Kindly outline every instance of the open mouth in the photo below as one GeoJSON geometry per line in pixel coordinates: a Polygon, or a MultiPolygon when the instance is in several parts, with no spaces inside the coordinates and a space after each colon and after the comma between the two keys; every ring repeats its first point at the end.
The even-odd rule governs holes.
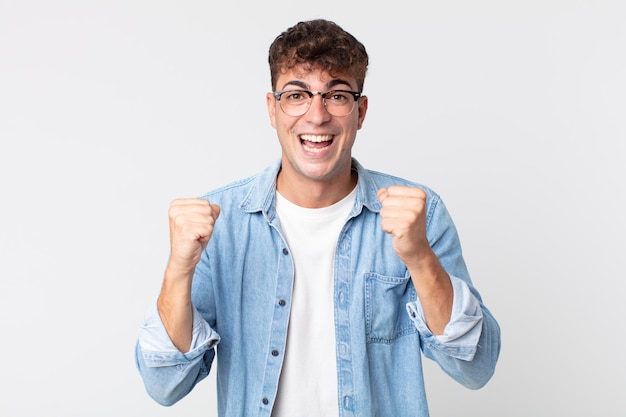
{"type": "Polygon", "coordinates": [[[333,135],[312,135],[306,134],[300,136],[301,143],[307,152],[320,152],[326,149],[332,144],[333,140],[333,135]]]}

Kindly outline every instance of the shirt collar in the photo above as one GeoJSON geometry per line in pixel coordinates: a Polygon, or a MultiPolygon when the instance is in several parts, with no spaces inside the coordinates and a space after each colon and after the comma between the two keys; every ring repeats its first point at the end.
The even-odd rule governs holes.
{"type": "MultiPolygon", "coordinates": [[[[276,215],[275,207],[276,195],[276,178],[281,166],[281,159],[278,159],[255,177],[249,191],[242,201],[239,207],[246,212],[262,212],[267,219],[271,221],[276,215]]],[[[358,215],[364,207],[373,212],[380,212],[381,205],[377,197],[377,192],[378,188],[371,173],[362,166],[356,159],[352,158],[352,169],[358,173],[357,190],[354,206],[351,212],[351,217],[358,215]]]]}

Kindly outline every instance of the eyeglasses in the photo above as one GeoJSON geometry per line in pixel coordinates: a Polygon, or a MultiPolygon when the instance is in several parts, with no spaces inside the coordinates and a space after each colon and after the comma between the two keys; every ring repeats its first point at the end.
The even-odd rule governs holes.
{"type": "Polygon", "coordinates": [[[295,117],[304,115],[309,109],[314,95],[320,95],[327,112],[334,116],[341,117],[349,115],[354,109],[356,101],[361,97],[361,93],[344,90],[332,90],[324,93],[305,90],[293,89],[295,90],[286,90],[273,92],[274,97],[278,100],[282,111],[287,115],[295,117]]]}

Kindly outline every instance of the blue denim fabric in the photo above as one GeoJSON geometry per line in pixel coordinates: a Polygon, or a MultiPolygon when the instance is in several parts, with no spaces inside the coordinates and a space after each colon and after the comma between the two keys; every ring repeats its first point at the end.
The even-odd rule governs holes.
{"type": "MultiPolygon", "coordinates": [[[[456,229],[440,197],[428,188],[399,178],[366,170],[354,159],[353,165],[358,174],[357,194],[353,209],[339,237],[335,257],[334,304],[339,411],[341,416],[429,416],[422,372],[422,355],[437,362],[446,373],[469,389],[481,388],[492,377],[500,350],[500,328],[471,282],[462,254],[456,229]],[[406,267],[392,250],[391,236],[381,230],[379,213],[381,206],[375,194],[379,188],[399,184],[423,187],[427,193],[427,236],[432,248],[451,277],[454,293],[452,318],[443,335],[434,336],[425,324],[421,307],[406,267]]],[[[149,395],[162,405],[171,405],[182,398],[207,375],[217,353],[218,412],[221,417],[270,416],[277,391],[287,333],[294,271],[289,249],[281,235],[280,223],[275,210],[275,181],[280,165],[279,161],[258,175],[234,183],[203,196],[222,207],[212,238],[197,267],[193,281],[194,333],[191,350],[183,354],[174,347],[163,327],[155,305],[151,306],[140,329],[136,352],[136,362],[149,395]]]]}

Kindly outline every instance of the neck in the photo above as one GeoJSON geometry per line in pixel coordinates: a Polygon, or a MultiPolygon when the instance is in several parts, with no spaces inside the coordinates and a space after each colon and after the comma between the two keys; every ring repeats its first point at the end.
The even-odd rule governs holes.
{"type": "Polygon", "coordinates": [[[277,181],[277,189],[286,199],[299,206],[307,208],[320,208],[329,206],[339,201],[348,195],[355,188],[357,181],[357,173],[350,168],[343,174],[328,180],[321,180],[305,178],[300,176],[287,175],[282,169],[278,174],[277,181]]]}

